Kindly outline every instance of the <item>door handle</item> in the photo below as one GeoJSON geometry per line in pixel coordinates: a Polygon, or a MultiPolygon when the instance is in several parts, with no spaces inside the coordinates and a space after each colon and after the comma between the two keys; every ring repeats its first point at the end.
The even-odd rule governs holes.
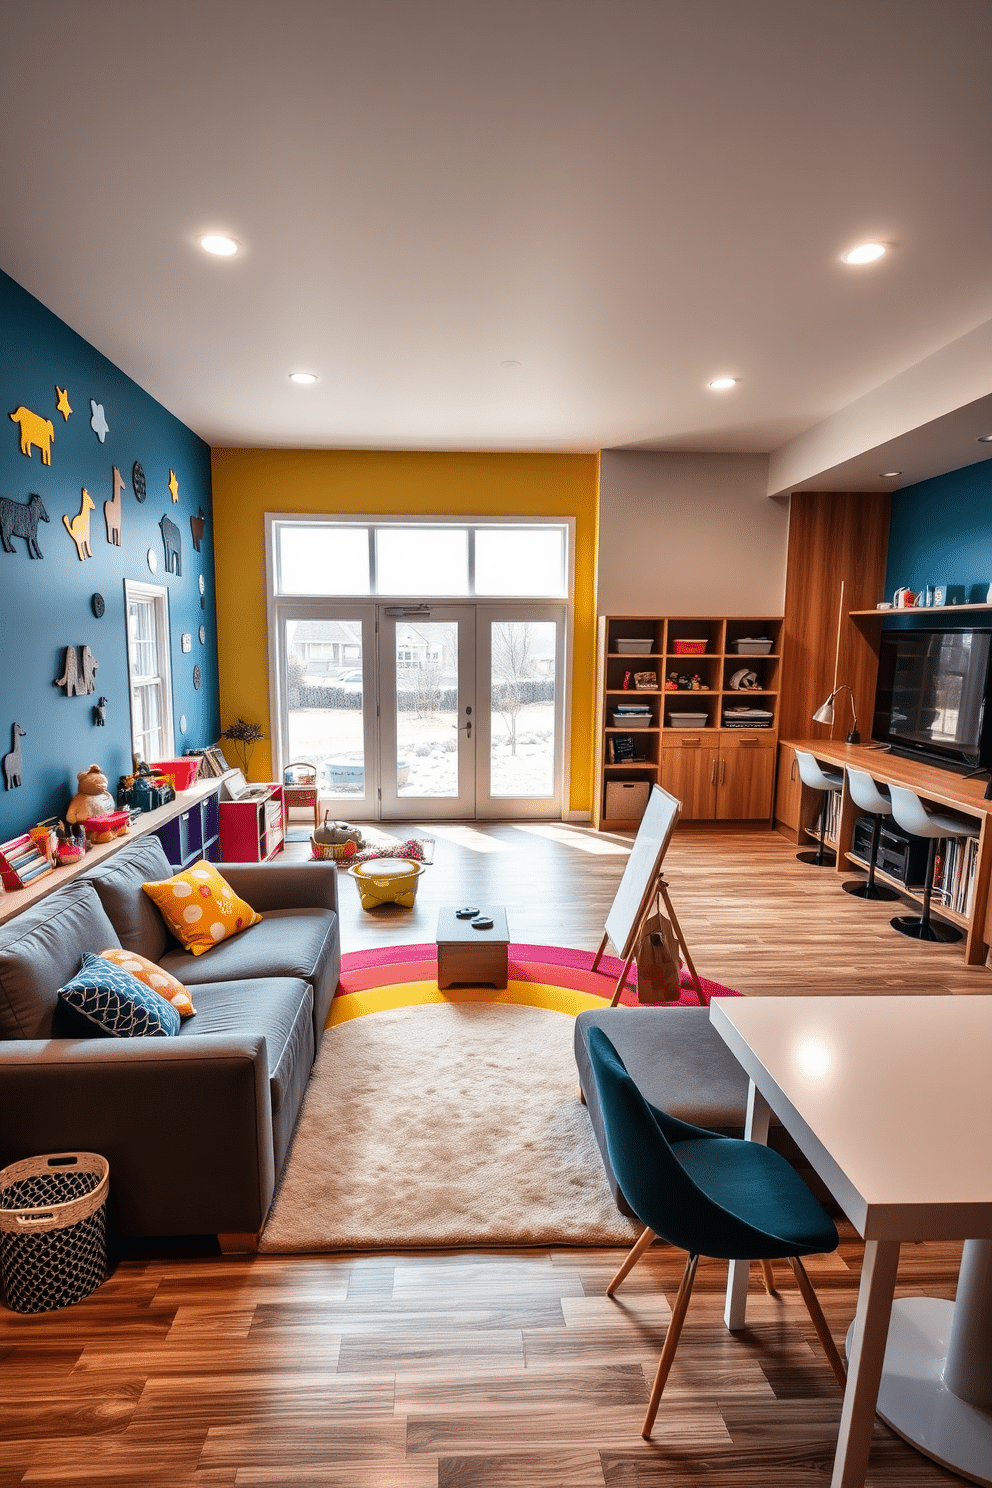
{"type": "Polygon", "coordinates": [[[717,772],[718,760],[714,757],[712,761],[711,778],[711,785],[715,786],[717,783],[717,772]]]}
{"type": "Polygon", "coordinates": [[[796,778],[797,762],[794,754],[792,761],[790,775],[790,782],[794,783],[796,778]]]}
{"type": "Polygon", "coordinates": [[[721,767],[720,782],[721,784],[725,783],[726,773],[726,760],[725,758],[721,760],[721,767]]]}

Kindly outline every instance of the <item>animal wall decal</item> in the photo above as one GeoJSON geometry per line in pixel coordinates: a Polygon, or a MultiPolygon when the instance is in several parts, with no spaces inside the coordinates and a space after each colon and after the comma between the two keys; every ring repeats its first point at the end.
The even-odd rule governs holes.
{"type": "Polygon", "coordinates": [[[97,703],[94,707],[94,726],[105,726],[106,722],[106,712],[109,700],[106,696],[100,696],[97,703]]]}
{"type": "Polygon", "coordinates": [[[113,490],[114,492],[112,500],[104,502],[104,507],[107,541],[111,545],[121,546],[121,518],[122,510],[121,497],[126,485],[117,467],[114,465],[112,475],[113,490]]]}
{"type": "Polygon", "coordinates": [[[39,495],[32,493],[27,503],[19,503],[9,498],[0,498],[0,539],[6,552],[16,552],[10,538],[15,536],[23,538],[26,542],[28,554],[31,558],[43,558],[37,539],[37,530],[39,521],[49,522],[49,518],[39,495]]]}
{"type": "Polygon", "coordinates": [[[26,736],[26,731],[15,721],[11,727],[12,737],[12,747],[10,752],[2,758],[6,789],[18,788],[21,784],[21,773],[23,762],[20,744],[20,739],[26,736]]]}
{"type": "Polygon", "coordinates": [[[35,444],[40,450],[43,465],[51,466],[51,443],[54,438],[54,428],[51,420],[45,419],[22,405],[9,415],[10,419],[20,426],[20,452],[30,458],[35,444]]]}
{"type": "Polygon", "coordinates": [[[55,383],[55,388],[57,395],[57,411],[62,414],[64,421],[67,422],[69,417],[73,411],[69,403],[67,389],[62,389],[55,383]]]}
{"type": "Polygon", "coordinates": [[[162,533],[165,556],[164,571],[181,577],[181,534],[179,529],[166,514],[159,523],[162,533]]]}
{"type": "Polygon", "coordinates": [[[90,398],[91,416],[90,424],[102,445],[105,441],[109,428],[103,406],[90,398]]]}
{"type": "Polygon", "coordinates": [[[194,551],[200,552],[201,544],[204,532],[205,522],[205,517],[200,506],[197,516],[190,516],[190,522],[194,551]]]}
{"type": "Polygon", "coordinates": [[[78,559],[82,561],[93,556],[90,544],[90,512],[95,509],[95,504],[84,486],[81,495],[81,507],[79,512],[70,520],[67,514],[63,514],[63,522],[76,547],[78,559]]]}
{"type": "Polygon", "coordinates": [[[80,696],[94,693],[96,685],[96,673],[99,667],[99,663],[88,646],[78,647],[71,645],[65,647],[65,658],[62,676],[54,680],[53,685],[66,687],[66,696],[80,696]]]}
{"type": "Polygon", "coordinates": [[[145,473],[143,467],[139,461],[135,461],[132,468],[132,485],[136,499],[141,503],[145,501],[147,493],[147,485],[145,473]]]}
{"type": "Polygon", "coordinates": [[[178,503],[179,499],[179,483],[174,471],[170,468],[169,479],[167,484],[171,494],[173,504],[178,503]]]}

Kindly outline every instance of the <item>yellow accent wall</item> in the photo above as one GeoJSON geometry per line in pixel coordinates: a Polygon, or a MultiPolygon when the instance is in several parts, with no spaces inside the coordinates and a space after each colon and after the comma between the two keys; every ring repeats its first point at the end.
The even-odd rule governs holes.
{"type": "Polygon", "coordinates": [[[570,810],[587,813],[592,807],[596,624],[596,569],[599,457],[595,454],[536,454],[265,450],[214,448],[212,469],[221,715],[223,727],[239,716],[262,722],[268,737],[253,752],[251,773],[256,780],[272,778],[264,530],[266,512],[447,516],[542,516],[575,518],[575,569],[570,810]]]}

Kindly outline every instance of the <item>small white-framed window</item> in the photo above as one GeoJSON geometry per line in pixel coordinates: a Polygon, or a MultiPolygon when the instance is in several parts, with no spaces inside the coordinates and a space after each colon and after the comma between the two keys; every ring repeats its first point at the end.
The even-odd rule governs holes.
{"type": "Polygon", "coordinates": [[[155,761],[173,757],[173,740],[172,701],[169,630],[168,591],[163,587],[127,580],[125,584],[132,746],[134,754],[145,761],[155,761]]]}

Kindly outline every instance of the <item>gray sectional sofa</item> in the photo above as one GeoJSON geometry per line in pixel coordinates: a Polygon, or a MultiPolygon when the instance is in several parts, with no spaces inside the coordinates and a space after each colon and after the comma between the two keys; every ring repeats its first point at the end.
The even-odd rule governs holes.
{"type": "Polygon", "coordinates": [[[195,958],[177,944],[141,884],[173,876],[159,839],[143,835],[0,927],[0,1166],[42,1153],[83,1150],[102,1154],[110,1162],[110,1226],[119,1237],[218,1234],[223,1249],[248,1249],[264,1223],[288,1149],[340,972],[336,869],[332,863],[216,864],[233,889],[263,916],[261,921],[195,958]],[[158,962],[188,988],[197,1010],[172,1038],[81,1037],[68,1025],[56,992],[78,971],[83,954],[119,945],[158,962]]]}

